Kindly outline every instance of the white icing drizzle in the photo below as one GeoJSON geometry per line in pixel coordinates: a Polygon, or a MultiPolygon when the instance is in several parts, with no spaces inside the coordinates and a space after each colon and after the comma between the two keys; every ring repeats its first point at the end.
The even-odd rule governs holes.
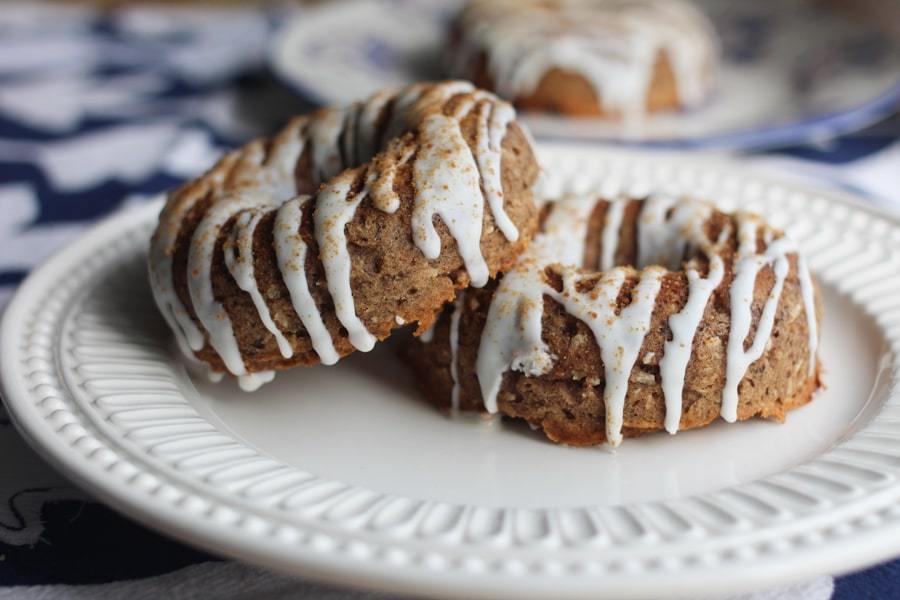
{"type": "Polygon", "coordinates": [[[354,164],[359,164],[365,161],[366,157],[374,156],[377,152],[379,141],[376,137],[378,130],[377,124],[387,105],[397,92],[389,89],[377,92],[361,105],[356,122],[356,133],[354,137],[356,145],[353,155],[354,164]]]}
{"type": "Polygon", "coordinates": [[[309,122],[307,129],[307,136],[312,149],[312,161],[314,177],[318,182],[326,181],[340,172],[344,167],[341,160],[338,139],[343,128],[347,112],[353,112],[354,106],[347,109],[332,108],[325,109],[309,122]]]}
{"type": "Polygon", "coordinates": [[[808,376],[812,376],[816,372],[817,362],[818,334],[815,310],[814,287],[807,263],[806,258],[802,255],[797,255],[797,266],[799,282],[804,304],[805,313],[807,322],[808,342],[808,376]]]}
{"type": "Polygon", "coordinates": [[[467,81],[450,81],[438,86],[434,86],[424,89],[420,96],[415,110],[409,111],[409,117],[417,123],[422,119],[422,114],[435,106],[443,105],[452,97],[461,94],[471,94],[473,97],[466,98],[464,102],[465,108],[457,108],[454,112],[454,116],[462,118],[469,109],[473,100],[490,97],[496,101],[496,97],[475,88],[473,84],[467,81]]]}
{"type": "MultiPolygon", "coordinates": [[[[202,195],[196,194],[189,198],[171,198],[160,215],[160,224],[150,245],[148,261],[152,292],[156,303],[170,328],[174,333],[180,351],[186,356],[196,359],[193,353],[202,349],[205,339],[203,332],[196,325],[175,290],[173,280],[173,265],[176,242],[184,219],[202,195]]],[[[216,167],[207,175],[210,188],[220,186],[233,168],[239,157],[239,153],[234,151],[225,155],[216,167]]]]}
{"type": "Polygon", "coordinates": [[[429,86],[425,84],[414,84],[407,87],[394,97],[390,118],[386,125],[382,140],[393,139],[409,128],[418,123],[421,117],[420,110],[413,110],[419,108],[424,110],[438,104],[442,104],[455,95],[469,93],[476,90],[471,83],[464,81],[451,81],[435,86],[429,86]]]}
{"type": "Polygon", "coordinates": [[[293,349],[290,343],[273,321],[267,304],[261,294],[257,283],[253,261],[253,241],[256,228],[265,213],[263,210],[247,210],[238,215],[230,233],[229,242],[225,244],[224,253],[225,264],[238,287],[249,294],[257,310],[258,315],[265,328],[274,336],[280,352],[284,358],[290,358],[293,354],[293,349]]]}
{"type": "MultiPolygon", "coordinates": [[[[646,336],[666,268],[649,264],[686,261],[688,251],[700,251],[708,261],[708,272],[704,278],[694,258],[684,266],[689,285],[687,301],[680,311],[668,318],[672,339],[665,341],[659,367],[666,407],[665,428],[672,433],[678,431],[687,368],[692,352],[692,345],[710,299],[725,277],[726,267],[720,254],[732,231],[726,223],[715,242],[709,239],[704,228],[712,212],[708,204],[687,199],[649,198],[642,209],[637,226],[639,281],[631,293],[631,302],[616,315],[617,299],[632,270],[622,267],[605,268],[599,281],[589,290],[579,291],[587,223],[594,205],[581,199],[567,199],[554,204],[543,229],[514,268],[502,278],[488,311],[476,361],[476,370],[486,411],[496,412],[498,395],[505,371],[514,370],[533,377],[547,373],[556,359],[541,337],[544,296],[551,298],[592,330],[604,367],[607,440],[614,446],[621,442],[624,406],[630,375],[646,336]],[[546,281],[545,268],[553,264],[564,265],[556,268],[562,279],[562,291],[558,291],[546,281]]],[[[794,251],[786,237],[774,238],[774,231],[765,226],[761,235],[768,245],[762,254],[756,251],[758,221],[752,216],[737,214],[739,248],[735,256],[734,279],[730,285],[731,307],[731,329],[726,357],[726,382],[722,394],[722,417],[729,421],[736,420],[738,387],[749,366],[762,355],[771,335],[776,310],[789,266],[788,254],[794,251]],[[776,280],[763,309],[751,347],[744,353],[743,343],[751,327],[753,290],[759,270],[772,264],[776,280]]],[[[804,263],[798,262],[798,275],[803,292],[810,332],[810,361],[814,364],[817,343],[812,282],[804,263]]],[[[608,204],[604,236],[613,234],[617,247],[621,220],[612,212],[616,202],[608,204]]],[[[604,248],[603,265],[612,265],[614,249],[604,248]]]]}
{"type": "Polygon", "coordinates": [[[275,376],[275,371],[271,370],[262,371],[247,373],[238,377],[238,383],[240,388],[246,392],[252,392],[257,390],[265,384],[274,380],[275,376]]]}
{"type": "MultiPolygon", "coordinates": [[[[386,140],[392,139],[398,136],[410,126],[411,117],[410,113],[412,108],[421,98],[422,94],[425,90],[424,84],[413,84],[403,89],[392,98],[389,117],[383,128],[382,140],[386,140]]],[[[380,142],[381,140],[377,140],[376,143],[380,142]]]]}
{"type": "Polygon", "coordinates": [[[458,73],[470,76],[476,60],[482,53],[486,54],[488,71],[499,94],[507,98],[518,98],[532,93],[547,73],[555,68],[579,74],[587,81],[606,110],[616,111],[632,121],[645,113],[648,93],[659,53],[665,53],[674,76],[680,101],[687,106],[695,106],[703,100],[712,86],[718,43],[711,25],[701,12],[687,3],[673,0],[639,0],[596,2],[561,0],[549,3],[544,0],[490,0],[472,3],[462,15],[461,28],[462,40],[452,67],[458,73]]]}
{"type": "Polygon", "coordinates": [[[295,354],[291,342],[274,321],[255,278],[252,244],[253,234],[265,212],[277,208],[273,233],[277,261],[294,309],[307,332],[315,352],[324,364],[332,364],[340,358],[311,292],[304,268],[308,248],[298,233],[308,196],[296,197],[295,168],[305,149],[311,151],[311,185],[334,178],[314,199],[313,227],[325,273],[325,280],[339,320],[354,347],[364,351],[372,348],[376,340],[356,313],[351,286],[351,263],[345,230],[361,201],[368,197],[375,208],[392,214],[400,207],[400,197],[393,189],[398,167],[414,158],[413,173],[417,191],[413,205],[413,240],[428,259],[438,258],[442,245],[433,221],[438,216],[452,235],[474,285],[485,285],[489,272],[480,247],[484,206],[487,202],[497,226],[509,240],[517,239],[518,231],[504,210],[501,174],[502,139],[515,114],[509,105],[461,80],[436,85],[417,84],[398,91],[385,91],[344,109],[328,109],[292,123],[269,145],[260,140],[231,155],[207,177],[212,200],[191,241],[188,266],[190,298],[202,327],[198,327],[174,290],[172,264],[179,226],[203,195],[198,193],[181,198],[161,215],[157,236],[151,246],[150,269],[155,299],[185,354],[202,350],[206,339],[244,388],[254,388],[272,379],[270,372],[248,374],[226,311],[213,296],[211,276],[213,256],[221,229],[232,217],[236,219],[224,249],[225,266],[239,288],[250,295],[263,326],[274,336],[282,357],[289,358],[295,354]],[[347,200],[359,168],[337,176],[344,169],[372,158],[384,142],[388,145],[369,167],[362,189],[347,200]],[[469,147],[460,129],[460,120],[476,108],[475,148],[469,147]],[[457,94],[470,94],[456,103],[450,116],[435,109],[457,94]],[[411,128],[418,129],[418,145],[398,135],[411,128]],[[390,103],[390,119],[381,124],[390,103]]]}
{"type": "Polygon", "coordinates": [[[502,141],[505,136],[508,125],[515,119],[515,112],[510,104],[485,101],[478,105],[478,132],[476,154],[482,179],[482,187],[497,226],[509,242],[517,241],[519,233],[515,225],[504,210],[500,162],[502,151],[502,141]]]}
{"type": "Polygon", "coordinates": [[[305,267],[308,247],[298,232],[303,218],[303,207],[311,198],[307,195],[302,195],[286,202],[278,209],[273,226],[273,234],[278,268],[289,294],[294,310],[310,338],[311,345],[323,364],[330,365],[338,362],[339,356],[334,347],[332,339],[309,288],[305,267]]]}
{"type": "MultiPolygon", "coordinates": [[[[673,338],[665,342],[663,354],[659,363],[661,384],[666,405],[665,428],[670,433],[677,433],[682,411],[682,400],[687,366],[691,357],[693,340],[697,332],[709,300],[724,278],[725,270],[724,262],[718,254],[718,245],[711,244],[703,230],[703,226],[711,214],[711,207],[703,203],[679,201],[667,196],[655,196],[646,200],[639,218],[638,237],[638,266],[654,263],[676,268],[680,264],[689,248],[702,250],[709,262],[709,271],[704,279],[695,266],[690,264],[686,269],[688,284],[688,298],[682,310],[670,316],[668,322],[673,338]]],[[[725,241],[730,230],[726,226],[720,236],[719,245],[725,241]]]]}
{"type": "Polygon", "coordinates": [[[580,265],[583,260],[588,219],[596,203],[596,199],[570,198],[555,205],[545,221],[543,233],[537,236],[512,270],[505,274],[494,294],[480,342],[476,365],[476,370],[485,407],[491,413],[497,412],[497,398],[504,373],[510,369],[534,376],[544,374],[556,360],[541,337],[541,319],[543,311],[543,296],[548,289],[555,292],[544,280],[544,269],[552,263],[580,265]]]}
{"type": "Polygon", "coordinates": [[[730,327],[726,359],[726,379],[722,395],[721,416],[728,422],[736,422],[739,397],[739,385],[750,365],[761,357],[767,345],[774,323],[775,313],[789,268],[787,256],[787,241],[784,237],[773,241],[762,255],[756,252],[758,224],[751,218],[739,214],[738,219],[738,232],[739,248],[735,258],[734,277],[730,288],[731,302],[730,327]],[[775,276],[775,281],[763,308],[752,343],[748,349],[743,348],[752,323],[752,304],[757,275],[766,265],[772,265],[775,276]]]}
{"type": "Polygon", "coordinates": [[[234,165],[223,182],[223,186],[232,189],[270,189],[272,185],[271,171],[263,166],[263,162],[266,157],[266,149],[263,140],[256,139],[244,146],[238,154],[234,165]]]}
{"type": "Polygon", "coordinates": [[[680,265],[689,243],[688,236],[684,235],[683,227],[694,218],[694,212],[704,205],[692,203],[678,202],[677,198],[666,195],[652,195],[645,200],[638,219],[637,263],[639,267],[653,264],[676,268],[680,265]]]}
{"type": "MultiPolygon", "coordinates": [[[[504,275],[495,293],[481,337],[476,363],[476,371],[485,408],[490,414],[498,411],[497,400],[504,373],[510,369],[532,376],[538,376],[548,372],[556,358],[541,337],[541,320],[543,309],[543,296],[547,286],[543,279],[543,269],[547,264],[527,252],[526,257],[520,260],[514,269],[504,275]]],[[[532,244],[538,243],[537,238],[532,244]]]]}
{"type": "Polygon", "coordinates": [[[541,246],[535,249],[545,256],[560,264],[580,266],[584,263],[585,248],[588,231],[589,218],[600,200],[592,197],[571,196],[555,205],[553,209],[546,218],[541,239],[541,246]]]}
{"type": "Polygon", "coordinates": [[[449,338],[449,343],[451,351],[451,358],[450,371],[453,384],[451,395],[451,408],[454,413],[458,412],[460,402],[459,398],[460,392],[459,376],[458,372],[459,366],[459,359],[458,355],[459,347],[459,328],[465,300],[465,290],[458,295],[454,305],[454,309],[451,315],[449,338]]]}
{"type": "Polygon", "coordinates": [[[606,409],[606,435],[610,444],[616,446],[621,444],[624,406],[631,371],[650,327],[652,314],[665,270],[659,267],[649,267],[641,271],[640,281],[632,292],[631,302],[616,315],[617,298],[626,279],[628,270],[620,267],[607,271],[594,289],[587,292],[579,292],[576,285],[579,278],[577,270],[567,269],[563,276],[563,291],[548,290],[548,294],[564,307],[566,311],[588,325],[597,341],[604,367],[604,402],[606,409]]]}
{"type": "Polygon", "coordinates": [[[724,275],[724,264],[720,256],[714,255],[710,257],[709,272],[704,279],[695,267],[688,268],[686,273],[689,284],[688,300],[682,310],[670,317],[668,322],[673,338],[664,342],[663,355],[659,362],[661,385],[663,390],[666,408],[665,419],[665,429],[672,434],[678,431],[682,410],[682,398],[687,367],[692,353],[692,344],[710,298],[721,282],[724,275]]]}
{"type": "Polygon", "coordinates": [[[414,179],[417,191],[412,218],[413,241],[426,258],[433,260],[439,257],[441,250],[441,241],[433,220],[435,216],[439,216],[457,243],[457,248],[474,287],[482,287],[488,282],[489,270],[480,249],[484,203],[480,185],[478,168],[456,120],[442,114],[428,115],[420,125],[420,138],[422,142],[414,164],[414,179]]]}
{"type": "Polygon", "coordinates": [[[366,352],[373,348],[376,340],[356,314],[351,282],[351,258],[348,249],[345,228],[353,217],[357,207],[364,198],[364,194],[357,194],[351,199],[347,199],[357,171],[353,170],[346,172],[333,180],[318,193],[314,213],[314,228],[320,256],[325,272],[325,277],[334,305],[337,317],[348,333],[348,337],[352,345],[359,350],[366,352]]]}
{"type": "Polygon", "coordinates": [[[160,217],[166,219],[167,224],[158,228],[157,233],[158,238],[151,245],[149,259],[153,294],[160,311],[173,333],[183,354],[193,356],[193,351],[199,351],[204,345],[204,334],[196,325],[184,305],[176,294],[173,281],[173,271],[174,249],[179,230],[179,225],[192,207],[191,203],[183,202],[170,211],[167,206],[166,212],[160,217]]]}
{"type": "Polygon", "coordinates": [[[198,319],[206,330],[208,342],[219,355],[230,372],[241,377],[247,373],[233,330],[231,321],[224,307],[214,296],[211,274],[214,250],[222,227],[238,212],[256,208],[265,202],[257,196],[245,196],[224,199],[210,207],[193,234],[188,255],[188,289],[194,309],[198,319]]]}
{"type": "Polygon", "coordinates": [[[365,189],[361,193],[368,195],[378,209],[388,213],[394,213],[400,207],[400,197],[394,190],[394,181],[398,168],[409,160],[414,155],[415,147],[397,144],[386,152],[383,158],[379,157],[374,160],[368,171],[365,189]]]}
{"type": "Polygon", "coordinates": [[[270,146],[270,152],[265,164],[264,172],[268,177],[265,188],[269,190],[269,196],[276,199],[289,198],[296,194],[295,170],[298,161],[306,146],[306,139],[304,129],[307,119],[297,119],[279,135],[270,146]]]}
{"type": "Polygon", "coordinates": [[[620,235],[620,230],[624,214],[624,210],[627,204],[627,199],[616,199],[609,202],[607,205],[603,230],[601,240],[600,270],[604,271],[615,267],[615,256],[619,245],[620,235]]]}

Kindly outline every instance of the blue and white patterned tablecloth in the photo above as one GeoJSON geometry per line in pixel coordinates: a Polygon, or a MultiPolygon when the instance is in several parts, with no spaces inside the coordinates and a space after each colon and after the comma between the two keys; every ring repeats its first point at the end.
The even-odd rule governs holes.
{"type": "MultiPolygon", "coordinates": [[[[256,133],[269,131],[286,116],[310,108],[271,81],[262,65],[267,36],[279,18],[278,12],[218,9],[132,8],[105,15],[68,5],[5,4],[0,11],[0,310],[27,272],[97,219],[165,190],[206,168],[222,149],[256,133]]],[[[378,594],[348,591],[300,581],[208,555],[157,535],[85,496],[44,464],[23,442],[0,407],[0,598],[320,598],[382,598],[378,594]]],[[[756,155],[750,159],[768,168],[783,169],[863,192],[874,201],[900,209],[900,119],[895,118],[865,132],[830,142],[756,155]]],[[[854,575],[837,578],[822,577],[800,586],[752,595],[756,598],[900,598],[900,560],[854,575]]]]}

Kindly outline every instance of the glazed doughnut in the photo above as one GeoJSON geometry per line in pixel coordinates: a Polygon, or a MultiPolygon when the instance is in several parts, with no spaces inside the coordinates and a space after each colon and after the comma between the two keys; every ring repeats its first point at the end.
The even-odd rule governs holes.
{"type": "Polygon", "coordinates": [[[459,288],[484,286],[492,276],[510,267],[528,243],[535,228],[537,211],[530,191],[538,170],[528,141],[509,104],[464,82],[443,82],[382,92],[346,108],[330,108],[292,121],[272,139],[257,140],[224,156],[209,172],[172,193],[162,211],[149,252],[150,283],[156,302],[186,355],[201,360],[213,374],[228,371],[248,390],[273,378],[274,371],[300,364],[332,364],[355,349],[365,351],[407,322],[426,328],[459,288]]]}
{"type": "Polygon", "coordinates": [[[432,329],[406,353],[432,403],[456,410],[480,410],[525,419],[555,442],[573,445],[619,444],[624,436],[701,427],[721,416],[728,423],[757,416],[782,421],[786,411],[806,403],[819,385],[818,330],[821,311],[817,290],[803,257],[796,252],[789,239],[751,213],[726,214],[699,200],[652,196],[646,200],[571,198],[546,205],[540,231],[514,268],[492,286],[463,292],[432,329]]]}
{"type": "Polygon", "coordinates": [[[647,112],[692,107],[702,103],[712,91],[720,49],[717,37],[710,21],[690,3],[675,0],[472,0],[462,9],[451,30],[448,61],[454,76],[465,77],[509,100],[519,108],[575,115],[637,119],[647,112]]]}

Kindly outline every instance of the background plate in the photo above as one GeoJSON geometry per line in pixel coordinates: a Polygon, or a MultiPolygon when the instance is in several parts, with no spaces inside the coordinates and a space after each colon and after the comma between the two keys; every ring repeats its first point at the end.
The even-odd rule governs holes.
{"type": "Polygon", "coordinates": [[[626,441],[620,449],[556,447],[525,427],[494,421],[452,420],[422,404],[405,369],[386,345],[328,367],[292,370],[250,397],[228,382],[212,385],[187,373],[153,304],[146,281],[145,251],[159,203],[121,214],[93,230],[29,277],[6,311],[0,335],[0,371],[9,412],[28,440],[59,469],[116,508],[179,539],[262,565],[339,582],[442,597],[600,598],[714,594],[755,589],[824,573],[844,572],[900,552],[900,395],[895,385],[900,343],[900,222],[850,197],[754,175],[734,163],[545,145],[538,147],[547,173],[541,187],[545,194],[625,189],[638,194],[656,189],[711,198],[727,209],[741,206],[759,211],[797,238],[822,286],[826,305],[822,350],[827,387],[811,404],[790,414],[786,425],[754,422],[626,441]]]}
{"type": "MultiPolygon", "coordinates": [[[[718,2],[713,0],[700,3],[715,21],[723,41],[723,66],[716,95],[705,105],[693,111],[653,116],[636,128],[602,120],[533,114],[523,116],[535,136],[546,137],[610,140],[675,147],[755,148],[818,140],[865,127],[891,112],[900,100],[900,49],[890,36],[855,24],[844,16],[815,12],[822,4],[799,0],[780,2],[718,2]]],[[[415,2],[408,0],[363,0],[335,3],[303,13],[288,21],[274,39],[269,54],[270,65],[279,78],[304,96],[322,104],[348,104],[386,86],[446,78],[440,59],[447,22],[460,2],[415,2]]]]}

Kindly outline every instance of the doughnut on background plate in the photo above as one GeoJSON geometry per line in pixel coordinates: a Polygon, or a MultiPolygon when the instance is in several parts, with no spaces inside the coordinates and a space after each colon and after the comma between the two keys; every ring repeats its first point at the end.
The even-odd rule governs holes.
{"type": "MultiPolygon", "coordinates": [[[[523,120],[537,137],[616,141],[668,147],[715,148],[756,148],[790,144],[858,130],[893,112],[900,95],[900,41],[837,13],[813,13],[815,3],[793,2],[765,3],[728,3],[704,0],[697,2],[713,19],[724,47],[719,83],[711,99],[697,110],[656,115],[635,127],[599,119],[575,119],[543,114],[523,114],[523,120]]],[[[424,79],[447,78],[440,57],[445,41],[447,23],[463,3],[442,1],[366,0],[336,3],[300,12],[286,21],[271,43],[268,55],[270,68],[285,84],[307,99],[323,104],[348,102],[387,85],[400,85],[424,79]]]]}
{"type": "Polygon", "coordinates": [[[527,598],[680,597],[733,593],[857,569],[900,552],[900,395],[896,374],[900,368],[900,221],[849,195],[756,175],[743,164],[545,144],[537,148],[549,173],[548,194],[594,188],[685,191],[714,199],[726,211],[739,205],[760,212],[797,239],[823,289],[822,351],[826,389],[781,425],[757,422],[640,438],[618,449],[556,447],[529,429],[494,421],[456,422],[420,402],[412,378],[388,346],[341,362],[338,366],[293,370],[251,399],[230,382],[213,385],[187,373],[148,293],[144,254],[159,204],[127,211],[96,227],[29,277],[7,309],[0,332],[1,392],[13,419],[30,443],[61,472],[122,512],[168,534],[211,551],[288,572],[341,583],[440,598],[527,598]]]}

